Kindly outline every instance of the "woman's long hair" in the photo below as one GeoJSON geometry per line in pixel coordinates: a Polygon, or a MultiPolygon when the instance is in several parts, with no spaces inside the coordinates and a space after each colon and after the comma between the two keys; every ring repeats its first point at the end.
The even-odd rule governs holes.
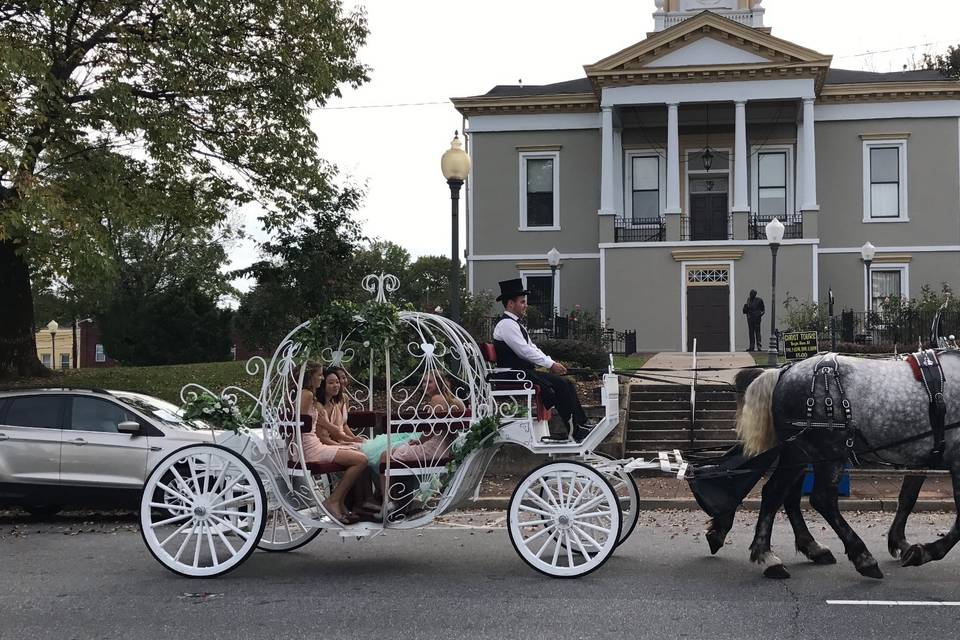
{"type": "Polygon", "coordinates": [[[323,370],[323,382],[315,392],[315,396],[319,404],[326,405],[328,400],[338,404],[344,402],[344,392],[342,383],[340,383],[340,378],[336,367],[330,367],[323,370]],[[334,375],[337,379],[340,386],[337,394],[331,398],[327,398],[326,393],[326,380],[330,375],[334,375]]]}
{"type": "Polygon", "coordinates": [[[315,394],[316,394],[316,390],[309,385],[311,385],[311,381],[317,372],[323,369],[322,363],[314,361],[307,361],[304,365],[304,373],[302,383],[302,388],[305,390],[309,390],[315,394]]]}

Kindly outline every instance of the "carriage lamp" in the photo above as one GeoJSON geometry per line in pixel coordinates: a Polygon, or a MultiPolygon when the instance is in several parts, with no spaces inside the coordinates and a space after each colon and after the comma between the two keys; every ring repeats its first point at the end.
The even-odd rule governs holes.
{"type": "Polygon", "coordinates": [[[867,287],[867,297],[866,308],[868,325],[869,323],[869,313],[872,308],[872,278],[870,272],[871,265],[876,253],[876,248],[868,240],[861,248],[861,256],[865,264],[867,287]]]}
{"type": "Polygon", "coordinates": [[[443,155],[441,159],[441,169],[444,177],[447,181],[451,193],[452,241],[450,285],[450,318],[455,322],[459,323],[460,317],[459,291],[459,251],[458,247],[459,233],[458,210],[459,192],[469,173],[471,164],[469,156],[463,149],[457,132],[456,131],[450,147],[443,155]]]}
{"type": "Polygon", "coordinates": [[[551,310],[553,315],[552,324],[552,336],[556,339],[556,320],[558,312],[556,301],[556,271],[561,261],[561,254],[554,246],[547,254],[547,261],[551,270],[551,310]]]}
{"type": "Polygon", "coordinates": [[[777,253],[785,231],[784,225],[775,217],[764,227],[771,251],[772,259],[771,282],[771,298],[770,302],[771,318],[771,324],[770,345],[768,353],[768,365],[774,367],[778,365],[778,340],[776,330],[776,265],[777,253]]]}

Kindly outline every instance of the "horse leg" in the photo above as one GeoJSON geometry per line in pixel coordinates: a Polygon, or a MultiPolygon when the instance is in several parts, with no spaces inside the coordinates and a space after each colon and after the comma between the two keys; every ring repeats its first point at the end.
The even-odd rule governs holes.
{"type": "Polygon", "coordinates": [[[796,479],[791,486],[785,498],[784,509],[789,519],[794,532],[796,549],[815,564],[820,565],[829,565],[836,564],[836,560],[831,551],[817,542],[809,531],[801,510],[801,496],[805,470],[801,468],[796,479]]]}
{"type": "Polygon", "coordinates": [[[791,577],[781,561],[771,550],[771,538],[774,519],[777,512],[781,507],[793,481],[796,469],[795,464],[788,456],[781,454],[780,463],[763,488],[760,510],[753,540],[750,546],[750,560],[756,563],[766,565],[763,575],[769,578],[782,579],[791,577]]]}
{"type": "Polygon", "coordinates": [[[883,577],[876,560],[870,553],[863,541],[842,517],[838,503],[838,484],[843,471],[843,461],[816,464],[814,468],[815,477],[813,490],[810,501],[812,506],[824,517],[844,544],[845,552],[859,573],[865,576],[879,579],[883,577]]]}
{"type": "Polygon", "coordinates": [[[905,528],[907,520],[915,505],[926,476],[922,475],[908,475],[904,477],[898,499],[898,506],[895,517],[888,532],[888,550],[891,556],[899,560],[911,545],[906,541],[905,528]]]}
{"type": "Polygon", "coordinates": [[[919,566],[933,560],[941,560],[960,539],[960,467],[955,465],[951,472],[955,503],[958,513],[954,523],[947,535],[931,543],[911,545],[903,554],[901,566],[919,566]]]}
{"type": "Polygon", "coordinates": [[[724,545],[725,539],[732,527],[736,510],[731,511],[712,518],[705,536],[709,546],[711,554],[716,554],[724,545]]]}

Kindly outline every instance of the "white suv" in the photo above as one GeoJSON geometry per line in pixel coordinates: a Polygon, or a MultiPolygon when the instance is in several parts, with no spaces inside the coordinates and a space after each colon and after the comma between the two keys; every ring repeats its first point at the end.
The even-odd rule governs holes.
{"type": "Polygon", "coordinates": [[[175,405],[147,395],[120,391],[64,389],[40,389],[0,392],[0,504],[20,505],[35,515],[51,515],[65,506],[137,507],[146,476],[160,460],[176,449],[201,441],[213,442],[214,434],[205,423],[184,420],[175,405]]]}

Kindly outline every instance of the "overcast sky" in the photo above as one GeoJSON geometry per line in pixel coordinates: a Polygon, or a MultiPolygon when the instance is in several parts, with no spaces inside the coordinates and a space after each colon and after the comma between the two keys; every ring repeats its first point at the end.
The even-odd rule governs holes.
{"type": "MultiPolygon", "coordinates": [[[[359,213],[366,233],[404,245],[413,255],[450,254],[449,193],[438,164],[462,118],[449,102],[450,97],[483,94],[496,84],[542,84],[584,77],[582,68],[643,39],[653,27],[654,0],[483,0],[465,3],[458,0],[371,0],[347,3],[347,7],[366,6],[371,34],[359,58],[371,67],[370,82],[315,113],[313,120],[321,156],[339,166],[354,182],[366,185],[366,199],[359,213]]],[[[765,0],[765,22],[776,36],[834,57],[833,68],[896,71],[925,51],[939,52],[960,41],[960,2],[923,3],[888,0],[765,0]]],[[[230,250],[234,268],[244,267],[257,258],[255,239],[261,237],[254,209],[243,213],[252,238],[230,250]]],[[[461,252],[464,246],[461,215],[461,252]]]]}

